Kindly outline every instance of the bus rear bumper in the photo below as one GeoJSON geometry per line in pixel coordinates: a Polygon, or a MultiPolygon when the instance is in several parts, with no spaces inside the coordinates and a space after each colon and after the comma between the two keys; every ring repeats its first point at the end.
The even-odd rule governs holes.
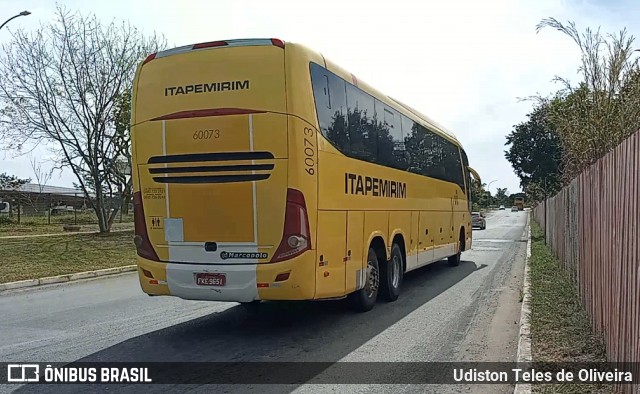
{"type": "Polygon", "coordinates": [[[141,287],[144,293],[151,295],[162,295],[173,296],[188,300],[227,301],[234,302],[249,302],[257,300],[307,300],[314,299],[315,287],[315,274],[313,260],[314,255],[310,252],[287,261],[276,263],[248,264],[196,264],[170,263],[151,261],[138,256],[138,274],[141,287]],[[197,274],[223,274],[225,279],[224,286],[214,286],[198,284],[197,274]],[[287,276],[279,282],[277,277],[282,274],[287,276]]]}
{"type": "Polygon", "coordinates": [[[256,264],[236,265],[219,265],[175,264],[169,263],[166,268],[167,282],[170,294],[177,297],[189,300],[229,301],[242,302],[249,302],[260,299],[257,290],[256,264]],[[216,274],[224,277],[226,283],[222,286],[201,285],[197,283],[197,276],[202,274],[216,274]]]}

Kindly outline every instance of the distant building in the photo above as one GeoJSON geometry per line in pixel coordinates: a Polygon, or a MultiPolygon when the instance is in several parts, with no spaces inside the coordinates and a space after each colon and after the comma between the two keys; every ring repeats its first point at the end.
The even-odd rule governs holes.
{"type": "Polygon", "coordinates": [[[56,186],[42,185],[31,183],[26,183],[16,190],[0,190],[0,201],[10,204],[12,212],[17,212],[18,205],[22,214],[41,214],[50,210],[54,214],[63,211],[83,210],[92,207],[82,191],[72,188],[56,186]]]}

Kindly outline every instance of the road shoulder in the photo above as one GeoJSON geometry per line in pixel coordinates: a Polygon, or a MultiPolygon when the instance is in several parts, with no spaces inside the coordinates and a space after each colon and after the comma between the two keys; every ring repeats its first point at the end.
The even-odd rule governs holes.
{"type": "Polygon", "coordinates": [[[7,291],[27,288],[45,285],[55,284],[78,281],[93,278],[115,275],[128,272],[136,271],[136,265],[128,265],[119,267],[90,271],[41,278],[24,280],[0,284],[0,293],[7,291]]]}

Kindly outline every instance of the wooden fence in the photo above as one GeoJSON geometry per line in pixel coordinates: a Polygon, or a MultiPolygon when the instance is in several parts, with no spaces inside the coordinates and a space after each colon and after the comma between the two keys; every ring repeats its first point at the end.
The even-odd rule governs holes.
{"type": "MultiPolygon", "coordinates": [[[[636,367],[634,379],[637,383],[640,379],[640,324],[640,131],[625,141],[577,177],[557,194],[534,208],[534,218],[543,228],[549,245],[561,263],[563,269],[571,274],[579,290],[582,301],[593,322],[594,330],[604,336],[608,359],[614,362],[633,362],[636,367]]],[[[624,393],[640,392],[640,384],[619,386],[624,393]]]]}

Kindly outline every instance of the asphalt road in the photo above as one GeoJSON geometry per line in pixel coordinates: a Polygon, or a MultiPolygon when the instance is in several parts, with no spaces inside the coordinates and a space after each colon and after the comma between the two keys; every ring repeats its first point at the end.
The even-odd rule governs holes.
{"type": "MultiPolygon", "coordinates": [[[[249,314],[235,303],[195,302],[166,297],[149,297],[141,292],[134,274],[0,294],[0,361],[8,362],[133,361],[390,361],[515,361],[520,311],[520,294],[526,249],[525,228],[527,212],[495,211],[487,217],[487,230],[474,230],[473,249],[462,254],[463,262],[457,267],[449,267],[443,261],[405,275],[401,297],[394,303],[379,303],[370,313],[358,314],[350,311],[344,301],[293,303],[267,305],[256,315],[249,314]]],[[[215,386],[215,392],[473,392],[513,392],[510,385],[488,386],[368,385],[338,386],[306,384],[305,385],[215,386]]],[[[32,386],[3,386],[0,391],[33,392],[82,392],[99,390],[141,392],[142,386],[32,386]]],[[[184,385],[180,386],[153,385],[144,387],[144,391],[164,392],[169,391],[211,392],[212,386],[184,385]]]]}

